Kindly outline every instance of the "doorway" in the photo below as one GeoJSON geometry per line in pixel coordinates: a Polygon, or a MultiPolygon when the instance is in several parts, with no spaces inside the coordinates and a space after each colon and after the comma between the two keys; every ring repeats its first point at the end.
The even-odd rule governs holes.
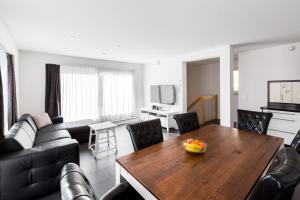
{"type": "Polygon", "coordinates": [[[210,124],[220,124],[220,58],[212,58],[210,59],[201,60],[197,61],[187,62],[187,110],[190,112],[194,111],[197,112],[198,117],[200,125],[203,126],[210,124]]]}

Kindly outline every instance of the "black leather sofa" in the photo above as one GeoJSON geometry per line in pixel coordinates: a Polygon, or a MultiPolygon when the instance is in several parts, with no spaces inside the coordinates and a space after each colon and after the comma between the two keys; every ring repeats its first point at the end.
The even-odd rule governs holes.
{"type": "MultiPolygon", "coordinates": [[[[44,127],[38,130],[31,116],[27,114],[25,114],[16,122],[5,137],[1,142],[0,167],[0,200],[29,200],[38,198],[59,190],[60,180],[60,172],[64,165],[71,162],[79,164],[79,145],[77,141],[71,137],[67,130],[57,129],[55,124],[44,127]]],[[[62,118],[57,118],[52,119],[53,124],[62,122],[62,118]]]]}
{"type": "MultiPolygon", "coordinates": [[[[90,120],[84,120],[69,122],[64,122],[62,117],[59,116],[51,119],[53,124],[52,126],[48,126],[43,128],[43,131],[52,131],[67,130],[73,139],[76,139],[80,144],[83,143],[88,142],[89,138],[90,129],[88,125],[91,124],[96,123],[96,121],[90,120]]],[[[28,114],[24,114],[20,119],[24,118],[24,116],[31,116],[28,114]]]]}

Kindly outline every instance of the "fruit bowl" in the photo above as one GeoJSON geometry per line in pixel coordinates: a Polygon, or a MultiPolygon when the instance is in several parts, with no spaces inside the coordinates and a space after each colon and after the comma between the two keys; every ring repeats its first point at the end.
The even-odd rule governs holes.
{"type": "Polygon", "coordinates": [[[192,138],[188,139],[184,142],[183,141],[183,145],[184,149],[188,152],[195,153],[204,153],[207,149],[207,143],[206,143],[203,141],[196,139],[190,139],[192,138]]]}

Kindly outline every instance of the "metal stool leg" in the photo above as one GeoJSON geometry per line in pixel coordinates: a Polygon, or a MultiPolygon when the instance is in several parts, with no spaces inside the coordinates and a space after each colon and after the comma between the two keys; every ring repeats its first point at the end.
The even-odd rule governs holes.
{"type": "Polygon", "coordinates": [[[112,130],[115,143],[115,145],[116,153],[118,151],[117,142],[115,130],[115,128],[112,129],[112,130]]]}
{"type": "Polygon", "coordinates": [[[89,141],[88,145],[88,149],[92,148],[91,147],[91,142],[93,130],[90,128],[89,141]]]}

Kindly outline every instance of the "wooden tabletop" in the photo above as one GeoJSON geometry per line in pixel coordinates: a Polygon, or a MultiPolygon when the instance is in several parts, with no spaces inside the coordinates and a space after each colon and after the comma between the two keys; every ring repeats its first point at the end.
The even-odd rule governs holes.
{"type": "Polygon", "coordinates": [[[245,199],[261,176],[271,160],[283,143],[283,139],[265,135],[262,135],[216,125],[211,125],[169,140],[163,142],[117,159],[117,162],[125,169],[157,198],[170,200],[175,199],[202,199],[235,200],[245,199]],[[207,151],[203,154],[194,154],[186,152],[182,146],[182,142],[188,138],[200,139],[207,142],[208,146],[207,151]]]}

